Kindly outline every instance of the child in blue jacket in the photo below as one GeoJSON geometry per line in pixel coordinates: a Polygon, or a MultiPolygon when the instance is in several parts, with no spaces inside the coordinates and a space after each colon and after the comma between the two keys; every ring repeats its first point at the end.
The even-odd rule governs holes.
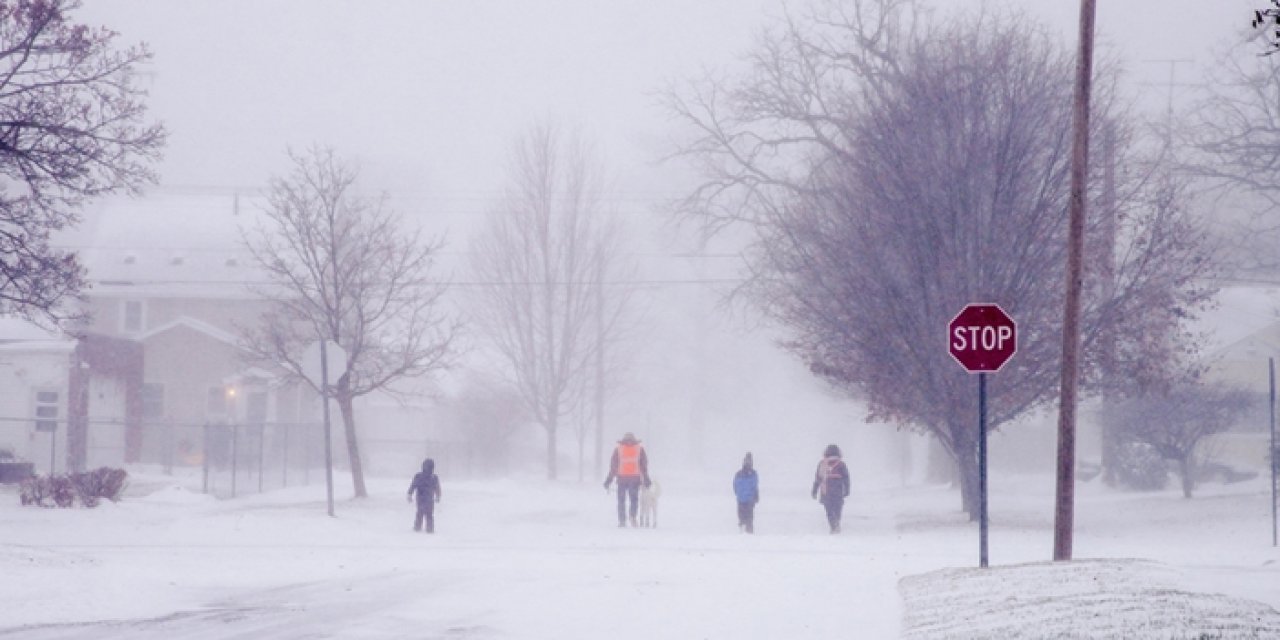
{"type": "Polygon", "coordinates": [[[738,507],[738,518],[740,530],[753,534],[754,508],[759,499],[759,484],[758,475],[753,466],[752,454],[748,452],[745,456],[742,467],[735,475],[733,481],[733,487],[738,507]]]}
{"type": "Polygon", "coordinates": [[[416,493],[417,509],[414,521],[414,531],[423,531],[424,520],[426,533],[434,533],[434,505],[442,498],[442,491],[439,478],[434,472],[434,459],[426,458],[422,465],[422,471],[414,476],[408,489],[407,500],[413,502],[416,493]]]}

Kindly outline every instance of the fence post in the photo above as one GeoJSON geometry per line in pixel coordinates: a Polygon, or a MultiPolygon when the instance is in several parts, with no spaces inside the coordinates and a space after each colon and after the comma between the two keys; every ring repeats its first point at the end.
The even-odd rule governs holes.
{"type": "Polygon", "coordinates": [[[238,429],[236,424],[229,425],[231,432],[231,497],[236,498],[238,459],[238,429]]]}
{"type": "Polygon", "coordinates": [[[265,433],[265,424],[258,424],[259,437],[258,458],[258,492],[263,494],[264,482],[263,484],[264,474],[265,433]]]}
{"type": "Polygon", "coordinates": [[[283,487],[288,488],[287,478],[288,476],[289,454],[289,423],[281,423],[279,426],[283,429],[282,438],[282,481],[283,487]]]}
{"type": "Polygon", "coordinates": [[[209,425],[206,421],[202,428],[203,433],[202,466],[202,493],[208,494],[209,488],[209,469],[211,453],[210,448],[209,425]]]}

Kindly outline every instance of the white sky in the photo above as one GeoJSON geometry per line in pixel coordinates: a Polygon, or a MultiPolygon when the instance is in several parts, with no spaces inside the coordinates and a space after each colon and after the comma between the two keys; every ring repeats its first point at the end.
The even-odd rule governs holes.
{"type": "MultiPolygon", "coordinates": [[[[578,125],[595,138],[616,188],[613,205],[636,222],[664,220],[656,204],[679,193],[684,176],[677,166],[655,167],[655,161],[669,150],[673,127],[654,97],[667,83],[733,65],[761,27],[785,9],[777,0],[609,0],[467,1],[203,0],[91,0],[78,18],[120,31],[122,43],[148,42],[156,56],[151,68],[151,110],[172,132],[161,170],[163,188],[181,193],[229,193],[234,188],[254,188],[287,169],[284,148],[326,143],[360,162],[366,187],[391,193],[396,206],[432,234],[449,231],[447,252],[465,251],[468,230],[503,188],[503,161],[512,139],[538,118],[549,116],[578,125]]],[[[718,316],[705,325],[689,319],[711,315],[715,291],[678,285],[662,287],[660,309],[649,317],[672,335],[643,337],[676,348],[650,353],[633,367],[634,403],[615,405],[628,422],[618,426],[659,434],[691,419],[693,412],[730,407],[719,428],[742,430],[746,419],[759,422],[760,433],[776,432],[779,423],[846,424],[852,414],[847,406],[818,410],[821,385],[766,335],[718,316]],[[697,352],[717,359],[713,365],[697,364],[697,352]],[[653,397],[668,399],[650,408],[653,397]],[[743,393],[755,387],[770,393],[743,393]]],[[[1134,95],[1159,116],[1168,97],[1169,60],[1190,60],[1177,66],[1178,83],[1198,82],[1215,49],[1242,36],[1257,0],[1099,0],[1098,37],[1128,64],[1134,95]]],[[[640,248],[650,254],[644,273],[667,278],[722,277],[726,261],[657,259],[685,250],[669,243],[640,248]]],[[[1073,0],[1007,1],[1047,25],[1074,48],[1079,4],[1073,0]]],[[[933,0],[938,16],[978,6],[983,0],[933,0]]],[[[813,442],[797,443],[807,457],[826,443],[824,434],[813,433],[813,442]]],[[[739,439],[745,449],[763,442],[739,439]]]]}
{"type": "MultiPolygon", "coordinates": [[[[667,121],[652,95],[667,82],[731,63],[749,44],[753,34],[785,5],[775,0],[571,0],[443,2],[439,1],[314,1],[198,0],[181,2],[94,0],[79,12],[82,19],[119,30],[123,42],[145,41],[154,49],[151,110],[170,127],[171,139],[161,171],[166,185],[257,186],[283,167],[283,148],[323,142],[360,159],[369,184],[421,205],[422,213],[478,213],[501,184],[500,166],[510,140],[536,118],[548,115],[580,124],[599,141],[626,202],[674,192],[667,175],[653,173],[652,162],[666,150],[667,121]]],[[[1208,62],[1211,48],[1241,32],[1257,0],[1100,0],[1098,18],[1099,41],[1117,45],[1137,82],[1167,82],[1170,58],[1208,62]]],[[[1049,25],[1074,45],[1079,4],[1071,0],[1007,1],[1049,25]]],[[[933,0],[940,15],[982,0],[933,0]]],[[[1193,81],[1199,71],[1184,63],[1178,67],[1179,82],[1193,81]]],[[[1167,87],[1138,85],[1133,89],[1157,96],[1161,106],[1167,87]]]]}

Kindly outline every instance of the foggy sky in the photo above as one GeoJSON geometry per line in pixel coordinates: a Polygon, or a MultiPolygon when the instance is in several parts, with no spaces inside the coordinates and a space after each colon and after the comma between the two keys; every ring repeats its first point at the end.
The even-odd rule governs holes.
{"type": "MultiPolygon", "coordinates": [[[[725,264],[669,258],[689,248],[662,227],[661,202],[679,194],[690,178],[679,164],[656,165],[678,133],[656,103],[655,92],[706,71],[730,71],[761,27],[783,12],[783,3],[759,0],[318,1],[203,0],[187,1],[91,0],[76,18],[120,31],[122,43],[148,42],[156,56],[145,77],[151,92],[150,110],[171,132],[161,171],[161,189],[199,194],[258,188],[272,175],[287,171],[285,147],[326,144],[361,163],[365,188],[390,192],[396,207],[432,234],[449,233],[451,250],[461,250],[472,226],[495,200],[503,184],[503,162],[512,140],[536,119],[550,117],[581,128],[595,139],[614,187],[611,206],[635,224],[638,253],[660,257],[644,267],[649,275],[702,277],[722,274],[725,264]]],[[[702,411],[709,423],[704,445],[732,469],[746,448],[784,446],[778,435],[802,433],[790,454],[815,456],[828,438],[852,440],[890,429],[863,425],[857,435],[845,430],[858,412],[832,399],[800,365],[773,345],[778,336],[735,318],[714,317],[716,289],[673,286],[658,295],[657,325],[674,331],[676,348],[635,362],[630,396],[611,407],[615,428],[647,431],[661,455],[661,439],[681,432],[692,414],[702,411]],[[696,327],[691,317],[712,318],[696,327]],[[684,314],[664,308],[684,304],[684,314]]],[[[1258,0],[1099,0],[1098,42],[1126,62],[1131,92],[1142,106],[1159,114],[1168,97],[1169,60],[1177,60],[1175,82],[1196,83],[1212,61],[1214,48],[1240,37],[1258,0]]],[[[1079,3],[1074,0],[1026,0],[1008,3],[1039,19],[1074,49],[1079,3]]],[[[980,5],[982,0],[936,0],[932,4],[940,16],[980,5]]],[[[1175,99],[1186,97],[1189,87],[1174,87],[1175,99]]],[[[758,465],[768,468],[769,456],[757,453],[758,465]]]]}

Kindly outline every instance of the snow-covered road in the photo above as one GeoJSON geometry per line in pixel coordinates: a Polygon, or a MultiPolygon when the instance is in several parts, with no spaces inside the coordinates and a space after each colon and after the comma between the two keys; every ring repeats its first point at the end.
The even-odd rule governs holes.
{"type": "MultiPolygon", "coordinates": [[[[612,498],[595,485],[504,481],[447,483],[436,535],[414,534],[400,481],[376,481],[371,500],[338,502],[338,518],[327,518],[317,485],[219,502],[144,475],[127,501],[95,510],[46,510],[18,507],[16,497],[0,491],[0,602],[5,602],[0,637],[41,638],[680,638],[898,637],[905,629],[900,578],[952,567],[972,567],[976,560],[976,532],[958,511],[957,495],[943,486],[854,491],[841,536],[827,536],[820,508],[801,491],[767,493],[757,513],[758,534],[738,534],[727,486],[714,493],[701,480],[668,478],[657,530],[618,529],[612,525],[612,498]]],[[[1086,488],[1081,493],[1078,557],[1148,558],[1175,568],[1150,572],[1187,590],[1261,601],[1260,612],[1280,606],[1280,553],[1270,547],[1258,505],[1266,506],[1260,485],[1223,487],[1220,494],[1185,502],[1171,494],[1136,496],[1086,488]]],[[[1023,479],[993,484],[992,562],[998,566],[1046,560],[1051,544],[1051,504],[1040,484],[1023,479]]],[[[1044,584],[1041,594],[1052,599],[1055,584],[1044,584]]]]}

